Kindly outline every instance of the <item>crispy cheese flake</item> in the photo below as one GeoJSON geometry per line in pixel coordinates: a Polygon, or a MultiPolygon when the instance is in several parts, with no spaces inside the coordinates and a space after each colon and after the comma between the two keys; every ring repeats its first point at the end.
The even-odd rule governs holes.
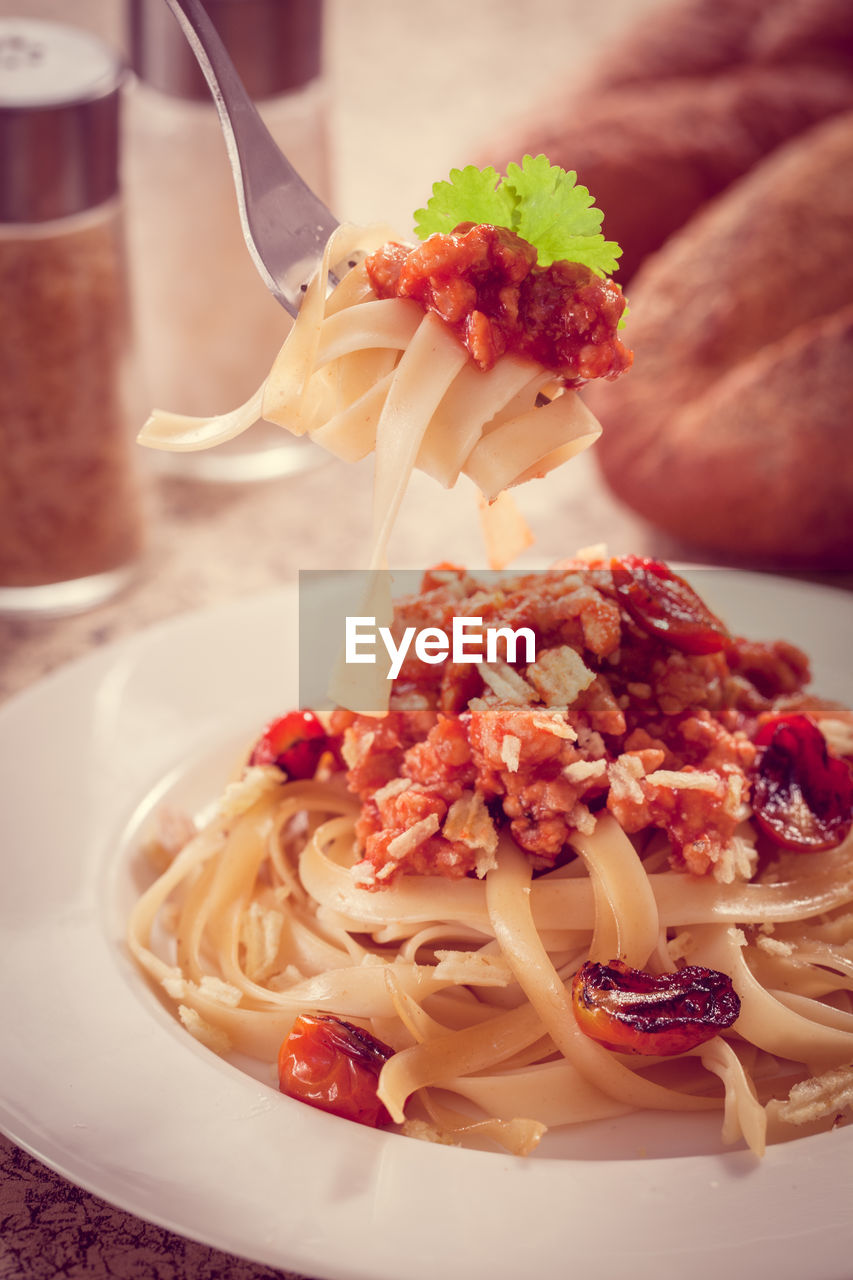
{"type": "Polygon", "coordinates": [[[442,833],[449,840],[461,843],[471,849],[478,851],[475,867],[477,877],[482,878],[495,864],[495,858],[498,842],[498,834],[481,794],[474,790],[463,793],[450,807],[445,820],[442,833]]]}
{"type": "Polygon", "coordinates": [[[796,1125],[810,1123],[853,1106],[853,1065],[830,1070],[816,1077],[797,1083],[791,1088],[788,1099],[779,1106],[779,1118],[796,1125]]]}
{"type": "Polygon", "coordinates": [[[709,792],[717,792],[721,786],[721,780],[718,774],[711,772],[666,770],[659,769],[646,775],[646,782],[652,785],[666,787],[675,790],[693,790],[709,792]]]}
{"type": "Polygon", "coordinates": [[[194,1009],[186,1005],[179,1005],[178,1012],[181,1022],[189,1033],[198,1041],[214,1052],[221,1055],[230,1052],[231,1042],[226,1033],[210,1024],[194,1009]]]}
{"type": "Polygon", "coordinates": [[[229,1007],[237,1007],[241,1002],[242,994],[239,988],[213,975],[204,975],[199,985],[199,991],[202,995],[215,1001],[219,1004],[229,1007]]]}
{"type": "MultiPolygon", "coordinates": [[[[407,856],[438,831],[440,823],[439,816],[433,812],[419,821],[407,830],[401,833],[388,843],[387,852],[392,863],[397,863],[407,856]]],[[[376,874],[381,877],[384,867],[376,874]]]]}
{"type": "Polygon", "coordinates": [[[577,651],[570,646],[565,645],[546,650],[527,668],[526,677],[533,685],[546,705],[572,705],[583,691],[591,685],[595,678],[595,673],[587,668],[577,651]]]}
{"type": "Polygon", "coordinates": [[[521,741],[517,736],[510,734],[505,734],[501,743],[501,758],[506,767],[509,772],[514,773],[518,771],[520,762],[521,741]]]}
{"type": "Polygon", "coordinates": [[[356,884],[362,887],[370,887],[376,884],[376,871],[374,865],[367,859],[363,859],[351,867],[351,874],[356,884]]]}
{"type": "Polygon", "coordinates": [[[265,908],[254,900],[241,918],[240,929],[240,940],[244,949],[244,968],[249,979],[254,982],[262,981],[275,971],[284,923],[284,913],[272,908],[265,908]]]}
{"type": "Polygon", "coordinates": [[[161,984],[166,993],[175,1001],[186,999],[193,985],[185,978],[179,969],[175,968],[161,978],[161,984]]]}
{"type": "Polygon", "coordinates": [[[518,672],[506,662],[500,661],[493,663],[481,663],[480,672],[485,682],[498,698],[508,702],[520,705],[529,704],[536,700],[536,692],[518,672]]]}
{"type": "Polygon", "coordinates": [[[280,785],[282,780],[282,772],[275,767],[265,765],[248,767],[240,778],[226,786],[219,803],[219,816],[224,819],[231,820],[238,818],[262,798],[280,785]]]}
{"type": "Polygon", "coordinates": [[[358,737],[352,729],[347,729],[344,734],[341,750],[342,757],[349,769],[354,769],[366,758],[370,751],[376,736],[374,732],[369,732],[358,737]]]}
{"type": "Polygon", "coordinates": [[[645,796],[639,780],[643,775],[643,764],[639,758],[628,753],[624,753],[608,765],[608,778],[611,791],[615,799],[626,800],[639,804],[644,802],[645,796]]]}
{"type": "Polygon", "coordinates": [[[603,780],[606,776],[607,768],[605,760],[598,759],[596,760],[580,760],[572,762],[563,768],[563,776],[570,782],[576,784],[585,784],[590,782],[603,780]]]}
{"type": "Polygon", "coordinates": [[[758,854],[754,840],[735,834],[729,842],[721,851],[712,868],[712,876],[718,883],[729,884],[738,881],[748,881],[752,879],[756,868],[758,854]]]}
{"type": "Polygon", "coordinates": [[[784,957],[791,957],[794,953],[794,948],[792,944],[779,939],[774,938],[765,934],[760,934],[756,939],[756,944],[759,949],[770,955],[784,957]]]}
{"type": "Polygon", "coordinates": [[[583,752],[585,758],[593,760],[604,759],[607,754],[607,748],[600,733],[580,724],[577,731],[577,739],[578,749],[583,752]]]}
{"type": "Polygon", "coordinates": [[[726,811],[745,820],[750,816],[750,811],[746,801],[748,786],[745,776],[739,772],[733,770],[726,776],[726,793],[724,804],[726,811]]]}
{"type": "Polygon", "coordinates": [[[565,716],[567,707],[556,706],[547,710],[543,709],[533,709],[530,716],[530,720],[532,727],[540,732],[546,733],[569,742],[576,742],[577,734],[573,727],[566,721],[565,716]]]}
{"type": "Polygon", "coordinates": [[[392,799],[406,791],[412,786],[412,780],[405,778],[396,778],[391,780],[386,784],[375,792],[372,797],[376,804],[380,806],[388,800],[392,799]]]}
{"type": "Polygon", "coordinates": [[[569,824],[583,835],[593,835],[597,825],[597,818],[586,805],[578,801],[573,807],[569,815],[569,824]]]}

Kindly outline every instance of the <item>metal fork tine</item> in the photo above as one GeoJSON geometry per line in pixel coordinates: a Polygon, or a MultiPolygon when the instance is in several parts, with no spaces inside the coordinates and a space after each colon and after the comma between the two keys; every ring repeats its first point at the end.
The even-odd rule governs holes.
{"type": "Polygon", "coordinates": [[[247,92],[222,41],[200,0],[165,0],[184,33],[206,79],[218,111],[234,179],[243,232],[249,252],[267,287],[291,315],[296,316],[302,297],[302,287],[315,269],[329,237],[339,222],[294,169],[272,137],[247,92]]]}

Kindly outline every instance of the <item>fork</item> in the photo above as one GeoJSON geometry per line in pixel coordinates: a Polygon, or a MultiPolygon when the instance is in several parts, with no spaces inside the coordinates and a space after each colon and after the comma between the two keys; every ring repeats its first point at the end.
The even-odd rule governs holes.
{"type": "Polygon", "coordinates": [[[217,108],[234,179],[242,227],[248,250],[263,280],[278,302],[295,318],[306,283],[320,259],[327,240],[338,225],[337,219],[302,179],[272,137],[257,110],[201,0],[165,0],[182,29],[204,75],[217,108]]]}

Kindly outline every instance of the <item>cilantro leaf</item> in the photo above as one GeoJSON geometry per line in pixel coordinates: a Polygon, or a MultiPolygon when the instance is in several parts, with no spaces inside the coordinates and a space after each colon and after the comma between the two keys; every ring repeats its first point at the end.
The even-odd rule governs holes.
{"type": "Polygon", "coordinates": [[[604,214],[594,206],[594,200],[586,187],[577,185],[577,173],[551,165],[545,155],[534,157],[526,155],[520,165],[513,163],[508,165],[505,183],[511,187],[517,199],[516,220],[512,230],[537,248],[539,266],[546,266],[556,260],[564,259],[586,265],[596,272],[606,274],[616,269],[616,260],[621,253],[618,244],[605,241],[600,229],[604,214]]]}
{"type": "Polygon", "coordinates": [[[422,239],[436,232],[450,233],[460,222],[485,223],[509,228],[536,248],[539,266],[547,266],[558,259],[584,264],[600,276],[615,272],[622,251],[617,243],[605,240],[601,230],[603,218],[587,188],[577,184],[577,174],[551,164],[545,155],[524,155],[521,165],[509,163],[504,179],[490,166],[481,170],[473,166],[451,170],[449,181],[436,183],[426,208],[415,212],[416,232],[422,239]]]}
{"type": "Polygon", "coordinates": [[[490,166],[481,170],[471,164],[463,169],[451,169],[450,181],[438,182],[433,185],[433,194],[425,209],[415,211],[416,232],[422,240],[435,232],[450,233],[461,221],[511,227],[514,210],[515,198],[502,182],[496,170],[490,166]]]}

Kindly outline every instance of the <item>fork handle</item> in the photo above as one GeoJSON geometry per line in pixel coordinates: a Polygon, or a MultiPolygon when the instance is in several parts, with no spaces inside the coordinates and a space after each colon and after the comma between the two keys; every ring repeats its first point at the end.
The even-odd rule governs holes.
{"type": "Polygon", "coordinates": [[[298,243],[306,259],[316,258],[337,222],[283,154],[267,128],[244,85],[223,42],[200,0],[165,0],[180,25],[204,75],[217,109],[234,178],[242,228],[249,252],[266,285],[282,305],[295,317],[301,300],[300,283],[279,278],[259,250],[256,240],[267,247],[286,232],[291,244],[298,243]],[[301,227],[281,227],[281,207],[304,208],[312,214],[301,227]]]}

